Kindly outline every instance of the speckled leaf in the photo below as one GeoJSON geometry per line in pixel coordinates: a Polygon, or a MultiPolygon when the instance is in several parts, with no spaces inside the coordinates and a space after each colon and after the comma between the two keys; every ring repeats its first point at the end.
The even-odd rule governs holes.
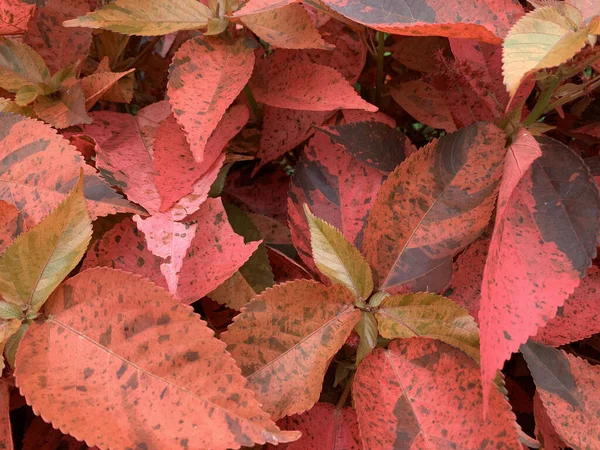
{"type": "Polygon", "coordinates": [[[42,58],[30,47],[22,42],[2,37],[0,37],[0,87],[10,92],[16,92],[22,87],[27,85],[36,84],[49,81],[50,75],[48,68],[42,58]]]}
{"type": "Polygon", "coordinates": [[[245,15],[241,18],[241,22],[259,37],[273,47],[292,49],[332,49],[334,48],[325,42],[315,27],[310,17],[302,5],[295,3],[276,9],[260,13],[245,15]]]}
{"type": "Polygon", "coordinates": [[[305,202],[314,214],[331,224],[341,231],[345,238],[358,248],[362,248],[365,221],[385,176],[381,171],[372,168],[351,157],[340,145],[333,144],[329,138],[321,133],[317,133],[310,141],[295,169],[290,186],[288,204],[289,225],[291,230],[293,243],[302,259],[309,268],[316,269],[313,262],[308,225],[302,208],[305,202]]]}
{"type": "Polygon", "coordinates": [[[535,421],[535,433],[536,437],[543,446],[543,450],[565,450],[566,446],[554,428],[541,399],[539,393],[535,392],[533,403],[534,407],[533,410],[535,421]]]}
{"type": "Polygon", "coordinates": [[[83,176],[73,190],[61,204],[32,229],[20,235],[0,256],[0,294],[6,302],[21,306],[23,310],[37,313],[53,291],[79,262],[85,253],[92,234],[92,222],[88,213],[83,192],[83,176]]]}
{"type": "Polygon", "coordinates": [[[345,286],[353,293],[356,299],[366,300],[370,295],[373,289],[373,282],[370,267],[357,248],[352,245],[337,229],[325,221],[313,215],[305,203],[304,210],[310,230],[312,255],[316,266],[331,282],[345,286]]]}
{"type": "Polygon", "coordinates": [[[505,134],[492,124],[477,123],[432,142],[412,155],[399,166],[383,184],[372,207],[365,232],[364,249],[367,259],[376,273],[375,278],[380,289],[391,293],[406,289],[439,292],[449,284],[452,272],[452,257],[478,237],[487,225],[494,206],[505,150],[505,134]]]}
{"type": "Polygon", "coordinates": [[[257,101],[275,107],[299,110],[320,111],[330,111],[343,108],[348,109],[362,109],[373,112],[378,108],[364,101],[340,73],[333,69],[310,61],[306,58],[294,53],[277,53],[269,58],[259,60],[250,83],[252,91],[257,101]]]}
{"type": "Polygon", "coordinates": [[[60,129],[76,125],[88,124],[93,121],[87,114],[85,93],[83,92],[81,81],[70,80],[73,82],[64,84],[58,91],[50,96],[40,96],[34,104],[35,114],[41,119],[50,124],[54,127],[60,129]]]}
{"type": "Polygon", "coordinates": [[[598,417],[600,413],[600,396],[597,387],[600,382],[600,367],[590,365],[587,361],[559,350],[529,341],[520,348],[531,371],[539,396],[555,430],[568,446],[577,449],[594,449],[600,447],[600,429],[598,425],[598,417]]]}
{"type": "Polygon", "coordinates": [[[88,13],[90,9],[88,0],[50,0],[37,8],[24,36],[24,42],[33,48],[43,59],[52,73],[56,72],[68,66],[84,60],[88,55],[92,39],[92,30],[83,28],[66,28],[61,25],[63,21],[88,13]]]}
{"type": "Polygon", "coordinates": [[[453,120],[451,109],[444,97],[443,93],[439,91],[423,80],[413,80],[401,84],[391,91],[393,99],[407,112],[416,120],[429,126],[451,132],[457,129],[456,125],[453,120]]]}
{"type": "Polygon", "coordinates": [[[242,8],[235,12],[234,16],[239,17],[249,14],[253,14],[277,9],[282,8],[288,5],[298,2],[300,0],[249,0],[244,3],[242,8]]]}
{"type": "Polygon", "coordinates": [[[412,294],[390,296],[384,299],[375,313],[380,335],[387,339],[418,337],[423,337],[440,340],[461,350],[476,360],[479,361],[479,331],[474,320],[465,309],[457,305],[450,299],[434,294],[424,292],[412,294]]]}
{"type": "Polygon", "coordinates": [[[523,12],[522,8],[516,0],[458,0],[451,3],[435,0],[419,0],[413,1],[401,0],[382,2],[378,0],[323,0],[324,3],[335,11],[357,22],[387,33],[407,35],[432,35],[483,40],[487,42],[499,42],[506,34],[509,28],[523,12]]]}
{"type": "Polygon", "coordinates": [[[390,173],[405,159],[406,155],[412,153],[416,150],[406,135],[382,122],[374,121],[361,121],[342,125],[318,128],[330,137],[333,142],[341,145],[352,156],[360,161],[385,173],[390,173]]]}
{"type": "Polygon", "coordinates": [[[84,192],[92,218],[120,212],[140,212],[139,208],[133,206],[112,190],[106,182],[100,178],[93,168],[85,164],[83,158],[69,142],[56,134],[55,130],[39,121],[29,119],[8,113],[0,113],[0,170],[0,199],[18,205],[26,229],[37,223],[62,201],[71,190],[77,181],[82,166],[85,174],[84,192]]]}
{"type": "Polygon", "coordinates": [[[196,0],[170,0],[166,2],[159,0],[118,0],[86,15],[62,23],[64,27],[86,27],[98,29],[105,29],[123,34],[132,35],[151,36],[167,34],[183,30],[191,30],[205,27],[212,16],[210,9],[202,3],[196,0]]]}
{"type": "Polygon", "coordinates": [[[0,447],[4,450],[14,450],[11,423],[10,418],[10,386],[7,379],[2,379],[0,382],[0,447]]]}
{"type": "Polygon", "coordinates": [[[587,338],[600,332],[600,270],[596,266],[592,266],[572,295],[566,300],[563,307],[558,309],[556,316],[548,321],[546,325],[538,330],[535,340],[546,345],[557,347],[587,338]]]}
{"type": "Polygon", "coordinates": [[[5,35],[22,34],[27,28],[28,23],[35,10],[35,4],[30,4],[20,0],[0,0],[0,35],[5,35]]]}
{"type": "Polygon", "coordinates": [[[275,280],[277,283],[281,283],[298,279],[311,279],[312,277],[304,267],[294,260],[282,252],[270,247],[267,247],[267,252],[275,280]]]}
{"type": "Polygon", "coordinates": [[[193,155],[198,162],[203,160],[207,141],[229,106],[243,89],[250,77],[254,63],[254,54],[252,49],[245,46],[241,39],[230,43],[216,38],[198,38],[189,40],[182,45],[173,58],[169,71],[168,94],[174,115],[187,133],[193,155]]]}
{"type": "Polygon", "coordinates": [[[36,417],[27,428],[23,440],[23,445],[22,450],[100,450],[96,447],[89,447],[71,436],[63,434],[60,430],[54,429],[52,425],[43,421],[40,417],[36,417]]]}
{"type": "Polygon", "coordinates": [[[495,389],[491,396],[491,407],[487,419],[483,419],[482,387],[477,363],[460,351],[442,342],[420,338],[413,338],[406,340],[392,342],[387,350],[377,349],[367,357],[359,367],[354,382],[353,396],[364,448],[372,449],[413,448],[433,449],[450,448],[473,449],[489,447],[521,450],[515,418],[502,394],[495,389]]]}
{"type": "Polygon", "coordinates": [[[8,203],[4,201],[0,201],[0,253],[8,246],[17,235],[19,227],[18,220],[19,211],[15,205],[8,203]]]}
{"type": "Polygon", "coordinates": [[[120,79],[133,72],[136,69],[132,69],[122,72],[116,72],[106,71],[104,67],[99,67],[95,73],[82,78],[81,83],[85,99],[85,106],[87,110],[90,110],[96,103],[99,100],[118,83],[120,79]]]}
{"type": "Polygon", "coordinates": [[[266,447],[270,450],[280,449],[291,450],[362,450],[357,420],[355,411],[351,407],[337,408],[329,403],[317,403],[310,410],[298,415],[287,417],[277,422],[282,429],[297,430],[302,432],[302,437],[294,443],[266,447]]]}
{"type": "Polygon", "coordinates": [[[263,443],[295,440],[299,434],[294,432],[281,432],[261,409],[223,344],[213,337],[213,333],[190,308],[178,303],[177,299],[148,281],[128,273],[98,267],[81,273],[60,286],[46,305],[46,321],[33,324],[27,332],[17,354],[15,376],[18,387],[35,412],[64,432],[101,448],[142,448],[153,449],[182,447],[224,449],[263,443]]]}
{"type": "Polygon", "coordinates": [[[221,337],[228,345],[228,349],[240,367],[264,408],[274,419],[308,410],[317,402],[322,386],[324,376],[330,360],[341,347],[359,319],[361,313],[353,308],[354,297],[344,286],[327,287],[313,281],[298,280],[274,286],[253,299],[234,320],[234,322],[221,337]]]}
{"type": "Polygon", "coordinates": [[[495,226],[484,272],[479,319],[481,334],[482,375],[484,387],[489,386],[496,373],[513,352],[552,317],[577,286],[596,253],[600,199],[593,179],[581,158],[562,143],[546,137],[534,139],[527,131],[520,131],[515,142],[509,149],[499,194],[495,226]]]}

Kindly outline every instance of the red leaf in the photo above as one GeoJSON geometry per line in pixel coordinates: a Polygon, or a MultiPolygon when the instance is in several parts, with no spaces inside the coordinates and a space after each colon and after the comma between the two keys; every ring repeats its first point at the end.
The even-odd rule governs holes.
{"type": "Polygon", "coordinates": [[[527,131],[520,131],[508,153],[499,194],[495,226],[484,272],[479,317],[481,332],[481,362],[484,387],[488,389],[493,378],[513,352],[551,318],[577,286],[596,253],[599,197],[594,181],[582,160],[564,144],[549,138],[538,138],[537,142],[527,131]]]}
{"type": "MultiPolygon", "coordinates": [[[[338,409],[334,405],[327,403],[318,403],[308,411],[299,415],[290,416],[278,421],[278,425],[283,429],[297,430],[302,432],[302,437],[296,442],[277,446],[278,449],[297,450],[362,450],[363,448],[360,438],[357,420],[355,411],[350,407],[338,409]]],[[[272,450],[276,447],[267,446],[272,450]]]]}
{"type": "Polygon", "coordinates": [[[14,450],[11,423],[10,418],[10,386],[7,379],[2,379],[0,382],[0,447],[4,450],[14,450]]]}
{"type": "Polygon", "coordinates": [[[378,348],[363,360],[356,373],[353,392],[364,449],[380,450],[394,448],[421,448],[433,449],[450,448],[473,449],[489,447],[494,448],[520,449],[515,418],[507,402],[499,391],[494,390],[491,395],[490,415],[484,420],[481,382],[477,363],[461,351],[441,342],[422,338],[392,341],[387,350],[378,348]]]}
{"type": "Polygon", "coordinates": [[[509,28],[523,13],[523,9],[516,0],[460,0],[450,3],[440,0],[419,0],[415,1],[399,0],[391,2],[383,2],[376,0],[323,0],[324,3],[335,11],[357,22],[387,33],[407,35],[432,35],[480,40],[488,42],[498,43],[507,33],[509,28]]]}
{"type": "Polygon", "coordinates": [[[281,8],[287,5],[295,3],[300,0],[248,0],[241,9],[235,12],[234,17],[241,17],[245,15],[268,11],[281,8]]]}
{"type": "Polygon", "coordinates": [[[100,448],[175,448],[179,447],[225,449],[261,443],[295,440],[295,432],[281,432],[261,409],[224,346],[190,308],[178,303],[176,299],[149,281],[124,272],[99,268],[83,272],[62,284],[46,302],[47,321],[32,324],[25,335],[17,353],[15,375],[17,385],[35,412],[61,430],[100,448]],[[96,312],[101,317],[92,320],[96,312]]]}
{"type": "Polygon", "coordinates": [[[451,53],[448,39],[435,36],[423,36],[419,37],[407,36],[401,36],[394,39],[394,43],[390,48],[393,58],[405,66],[413,70],[426,73],[438,72],[440,68],[439,56],[451,57],[451,53]]]}
{"type": "Polygon", "coordinates": [[[535,393],[533,402],[534,408],[535,428],[536,436],[543,445],[544,450],[564,450],[566,446],[554,428],[551,421],[546,412],[542,401],[538,392],[535,393]]]}
{"type": "Polygon", "coordinates": [[[242,90],[250,78],[254,64],[254,54],[252,49],[245,46],[242,40],[227,44],[224,40],[209,38],[193,38],[184,43],[176,53],[171,64],[167,89],[173,113],[186,132],[195,159],[199,162],[203,161],[207,141],[228,108],[242,90]]]}
{"type": "Polygon", "coordinates": [[[412,155],[391,174],[382,186],[372,207],[365,232],[364,247],[365,254],[376,274],[380,288],[391,293],[407,288],[417,291],[428,291],[439,292],[449,284],[452,273],[452,257],[477,238],[487,225],[494,206],[496,188],[500,180],[502,161],[506,151],[504,147],[505,134],[492,124],[477,123],[434,141],[412,155]]]}
{"type": "MultiPolygon", "coordinates": [[[[128,104],[132,99],[133,95],[133,86],[127,95],[122,94],[119,88],[119,81],[134,71],[136,69],[132,69],[122,72],[111,72],[107,57],[105,56],[94,73],[81,79],[81,85],[84,92],[86,109],[89,110],[102,98],[113,101],[120,101],[128,104]]],[[[68,30],[77,29],[75,28],[64,28],[68,30]]]]}
{"type": "Polygon", "coordinates": [[[240,367],[264,408],[274,419],[308,410],[318,401],[325,373],[331,359],[339,350],[359,319],[361,313],[353,307],[354,299],[350,291],[340,285],[328,287],[314,281],[299,280],[270,287],[245,306],[229,328],[221,337],[228,345],[228,349],[240,367]],[[286,332],[281,332],[283,326],[286,332]]]}
{"type": "Polygon", "coordinates": [[[15,205],[8,203],[4,201],[0,201],[0,253],[7,247],[18,234],[18,221],[19,211],[15,205]]]}
{"type": "Polygon", "coordinates": [[[22,0],[0,0],[0,35],[6,35],[21,34],[25,32],[28,23],[35,10],[36,5],[27,3],[22,0]]]}
{"type": "Polygon", "coordinates": [[[63,434],[62,432],[53,428],[51,424],[45,423],[41,418],[37,417],[33,421],[29,426],[25,433],[22,450],[100,450],[96,447],[89,447],[71,436],[63,434]]]}
{"type": "Polygon", "coordinates": [[[534,339],[546,345],[556,347],[587,338],[600,332],[600,304],[598,296],[600,289],[600,270],[596,266],[592,266],[572,295],[565,302],[563,308],[559,308],[557,315],[549,321],[544,327],[539,329],[534,339]]]}
{"type": "MultiPolygon", "coordinates": [[[[176,295],[186,303],[191,303],[208,294],[241,267],[257,248],[260,242],[244,243],[244,238],[234,233],[230,226],[220,199],[208,199],[195,214],[189,217],[190,222],[197,222],[196,233],[186,253],[180,270],[176,295]]],[[[116,268],[139,274],[152,280],[162,287],[167,287],[167,282],[161,271],[161,264],[170,263],[150,252],[146,246],[144,235],[140,233],[130,219],[126,219],[108,232],[89,250],[84,261],[83,268],[87,268],[99,266],[116,268]]]]}
{"type": "Polygon", "coordinates": [[[363,100],[341,74],[332,68],[313,63],[298,54],[287,52],[276,52],[272,57],[258,61],[257,66],[250,82],[252,91],[257,101],[276,107],[300,110],[319,111],[331,111],[337,109],[362,109],[374,112],[378,108],[363,100]]]}
{"type": "Polygon", "coordinates": [[[306,269],[283,253],[276,249],[270,247],[266,247],[267,252],[270,264],[271,265],[276,283],[282,283],[299,279],[313,279],[306,269]]]}
{"type": "Polygon", "coordinates": [[[88,0],[49,0],[42,6],[38,7],[28,27],[24,37],[24,42],[30,46],[43,58],[51,72],[54,73],[68,66],[83,60],[87,57],[92,40],[92,30],[88,28],[71,28],[63,27],[62,23],[66,20],[87,14],[90,10],[88,0]]]}
{"type": "Polygon", "coordinates": [[[140,212],[139,208],[133,206],[112,190],[93,168],[85,164],[82,157],[72,145],[49,126],[39,121],[12,114],[0,113],[0,195],[0,199],[19,206],[20,213],[24,222],[24,231],[40,221],[66,197],[79,178],[80,168],[84,168],[85,178],[84,191],[90,213],[94,218],[120,212],[140,212]]]}

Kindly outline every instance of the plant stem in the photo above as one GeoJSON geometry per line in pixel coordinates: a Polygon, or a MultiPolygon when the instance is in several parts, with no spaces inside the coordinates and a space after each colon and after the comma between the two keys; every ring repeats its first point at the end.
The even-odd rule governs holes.
{"type": "Polygon", "coordinates": [[[348,379],[343,392],[336,406],[337,410],[343,408],[346,402],[351,390],[353,384],[354,374],[352,374],[348,379]]]}
{"type": "Polygon", "coordinates": [[[535,106],[523,122],[524,126],[532,125],[534,123],[542,116],[548,105],[555,91],[560,84],[563,78],[562,74],[560,70],[553,76],[552,80],[545,88],[542,92],[535,106]]]}
{"type": "Polygon", "coordinates": [[[130,69],[139,63],[147,54],[151,52],[163,36],[159,35],[152,38],[141,50],[135,58],[135,59],[128,63],[123,69],[125,71],[130,69]]]}
{"type": "Polygon", "coordinates": [[[248,84],[247,83],[243,90],[245,96],[251,109],[254,116],[258,119],[262,118],[259,114],[258,105],[252,93],[248,84]]]}
{"type": "Polygon", "coordinates": [[[583,89],[571,95],[563,97],[548,105],[544,111],[544,115],[556,108],[579,98],[583,96],[588,92],[590,92],[599,87],[600,87],[600,75],[589,80],[589,84],[583,86],[583,89]]]}
{"type": "Polygon", "coordinates": [[[376,106],[380,106],[384,77],[384,68],[385,38],[385,34],[379,30],[378,34],[377,57],[377,74],[375,92],[375,102],[376,106]]]}

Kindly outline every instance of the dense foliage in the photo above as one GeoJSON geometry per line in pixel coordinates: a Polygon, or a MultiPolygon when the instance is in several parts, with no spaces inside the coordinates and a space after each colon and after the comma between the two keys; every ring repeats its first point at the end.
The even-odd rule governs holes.
{"type": "Polygon", "coordinates": [[[128,450],[261,448],[382,450],[391,449],[600,449],[600,273],[596,261],[600,221],[600,98],[596,89],[600,84],[600,2],[593,0],[393,0],[115,0],[0,0],[0,423],[0,449],[95,449],[128,450]]]}

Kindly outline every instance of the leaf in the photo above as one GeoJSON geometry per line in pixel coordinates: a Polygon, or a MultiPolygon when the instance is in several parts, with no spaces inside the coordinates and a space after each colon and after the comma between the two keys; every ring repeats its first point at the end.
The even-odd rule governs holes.
{"type": "Polygon", "coordinates": [[[18,234],[18,218],[19,212],[16,206],[4,201],[0,201],[0,253],[7,247],[18,234]]]}
{"type": "Polygon", "coordinates": [[[295,3],[300,0],[249,0],[244,3],[243,7],[234,13],[234,17],[241,17],[250,14],[254,14],[279,9],[291,4],[295,3]]]}
{"type": "MultiPolygon", "coordinates": [[[[111,72],[110,69],[106,71],[105,67],[99,66],[95,73],[81,79],[81,84],[85,98],[85,106],[88,111],[108,92],[118,83],[118,81],[127,75],[135,71],[135,69],[131,69],[123,72],[111,72]]],[[[106,59],[102,61],[107,61],[106,59]]]]}
{"type": "Polygon", "coordinates": [[[421,80],[413,80],[401,84],[391,91],[391,95],[396,102],[416,120],[432,127],[442,129],[448,132],[452,132],[458,130],[453,120],[450,107],[443,97],[442,93],[429,84],[421,80]]]}
{"type": "Polygon", "coordinates": [[[83,192],[83,175],[70,195],[54,210],[32,229],[20,235],[0,256],[0,294],[6,302],[21,306],[24,311],[37,313],[54,290],[79,262],[85,253],[92,234],[92,222],[88,213],[83,192]]]}
{"type": "Polygon", "coordinates": [[[479,331],[474,320],[465,309],[457,305],[450,299],[438,295],[423,292],[405,295],[396,295],[385,298],[375,313],[378,324],[379,333],[386,339],[421,337],[437,339],[463,351],[477,361],[479,360],[479,331]]]}
{"type": "Polygon", "coordinates": [[[87,0],[50,0],[41,6],[37,8],[24,36],[24,42],[42,57],[52,74],[66,67],[84,60],[88,55],[92,41],[92,30],[83,28],[66,28],[61,25],[64,20],[89,13],[90,9],[87,0]]]}
{"type": "Polygon", "coordinates": [[[412,155],[399,166],[383,184],[372,207],[365,232],[364,247],[366,258],[376,273],[375,278],[380,290],[392,293],[405,289],[439,292],[449,284],[452,272],[452,257],[478,237],[487,225],[494,205],[496,189],[500,180],[505,138],[504,133],[492,124],[477,123],[451,134],[443,136],[412,155]]]}
{"type": "Polygon", "coordinates": [[[349,289],[357,299],[366,300],[373,290],[373,282],[369,265],[356,247],[351,244],[335,227],[313,215],[305,203],[304,210],[309,225],[313,258],[318,269],[334,283],[343,285],[349,289]]]}
{"type": "Polygon", "coordinates": [[[312,277],[305,268],[289,257],[280,251],[270,247],[266,247],[270,263],[276,283],[281,283],[298,279],[311,279],[312,277]]]}
{"type": "Polygon", "coordinates": [[[406,155],[412,153],[416,150],[406,135],[382,122],[374,121],[361,121],[341,125],[318,128],[324,133],[336,144],[341,144],[350,155],[360,161],[385,173],[390,173],[405,159],[406,155]]]}
{"type": "Polygon", "coordinates": [[[526,360],[536,384],[538,394],[555,430],[568,446],[575,448],[588,449],[597,448],[600,444],[600,433],[597,426],[598,421],[597,412],[600,407],[600,400],[598,396],[597,385],[600,378],[600,368],[590,365],[587,361],[559,350],[530,341],[521,346],[521,351],[526,360]]]}
{"type": "Polygon", "coordinates": [[[195,38],[187,41],[178,50],[169,69],[169,78],[167,90],[174,115],[187,133],[193,156],[200,163],[203,159],[207,141],[228,108],[242,90],[250,78],[255,61],[253,50],[245,46],[241,39],[230,43],[214,38],[195,38]]]}
{"type": "Polygon", "coordinates": [[[514,351],[551,318],[577,286],[596,253],[600,199],[593,179],[581,158],[563,144],[550,138],[542,137],[535,139],[522,129],[507,155],[502,183],[499,194],[495,225],[483,277],[479,323],[481,332],[482,376],[485,388],[514,351]]]}
{"type": "Polygon", "coordinates": [[[27,24],[35,10],[35,4],[30,4],[26,3],[21,0],[0,0],[0,35],[7,35],[22,34],[27,28],[27,24]]]}
{"type": "Polygon", "coordinates": [[[58,92],[49,96],[41,96],[34,104],[34,110],[38,117],[54,126],[56,128],[67,128],[74,125],[89,124],[92,120],[87,113],[85,101],[85,95],[82,88],[81,82],[77,81],[61,87],[58,92]]]}
{"type": "MultiPolygon", "coordinates": [[[[317,403],[308,411],[302,414],[287,417],[277,422],[282,429],[292,429],[302,432],[302,438],[290,445],[283,445],[276,448],[287,448],[295,450],[311,450],[315,449],[324,450],[362,450],[356,414],[352,408],[348,407],[339,409],[329,403],[317,403]]],[[[276,447],[267,447],[272,450],[276,447]]]]}
{"type": "Polygon", "coordinates": [[[273,47],[292,49],[311,49],[311,48],[332,50],[334,48],[325,42],[315,27],[310,17],[302,5],[295,3],[277,9],[243,16],[240,21],[259,37],[273,47]]]}
{"type": "MultiPolygon", "coordinates": [[[[196,233],[185,255],[179,274],[177,296],[185,303],[191,303],[207,295],[235,273],[248,259],[258,247],[259,241],[245,244],[242,237],[233,232],[227,220],[227,216],[220,199],[209,199],[200,206],[198,211],[188,218],[190,222],[197,222],[196,233]]],[[[106,233],[102,237],[87,254],[83,265],[84,269],[98,266],[115,268],[138,274],[150,279],[160,286],[167,288],[167,282],[161,271],[161,266],[165,261],[148,250],[143,233],[139,232],[132,220],[127,219],[106,233]]]]}
{"type": "Polygon", "coordinates": [[[589,32],[588,27],[584,27],[581,12],[576,8],[566,3],[556,3],[549,6],[536,9],[523,17],[511,28],[503,43],[503,67],[504,81],[511,98],[515,94],[522,80],[529,74],[537,70],[559,66],[569,60],[583,48],[587,41],[589,32]]]}
{"type": "Polygon", "coordinates": [[[368,103],[361,98],[347,81],[334,69],[311,62],[307,59],[292,53],[276,53],[270,58],[259,60],[250,82],[252,92],[257,101],[274,107],[298,110],[323,111],[330,111],[343,108],[350,109],[362,109],[373,112],[378,108],[368,103]]]}
{"type": "Polygon", "coordinates": [[[539,342],[553,347],[557,347],[587,338],[600,332],[600,302],[598,302],[598,292],[600,288],[600,271],[596,266],[592,266],[572,295],[566,299],[563,307],[558,309],[556,316],[548,321],[545,326],[539,329],[534,339],[539,342]]]}
{"type": "Polygon", "coordinates": [[[64,27],[85,27],[99,29],[104,29],[128,35],[153,36],[166,34],[184,30],[192,30],[205,27],[212,16],[210,9],[202,3],[195,0],[171,0],[167,3],[161,0],[118,0],[114,3],[108,4],[102,8],[81,17],[63,22],[64,27]]]}
{"type": "MultiPolygon", "coordinates": [[[[20,317],[7,320],[0,320],[0,373],[2,372],[5,366],[4,356],[4,350],[8,340],[18,331],[21,326],[21,322],[20,317]]],[[[0,430],[0,449],[3,441],[2,433],[0,430]]],[[[4,428],[1,424],[2,420],[0,417],[0,429],[4,428]]],[[[5,309],[3,304],[3,309],[5,309]]],[[[0,380],[0,384],[2,383],[0,380]]]]}
{"type": "Polygon", "coordinates": [[[400,37],[395,37],[390,49],[393,58],[405,66],[412,70],[424,73],[434,73],[439,72],[440,66],[440,56],[446,58],[451,57],[449,39],[436,36],[402,36],[400,37]]]}
{"type": "Polygon", "coordinates": [[[318,400],[326,370],[330,360],[339,350],[359,319],[361,313],[352,306],[354,299],[350,292],[342,286],[327,287],[313,281],[300,280],[278,285],[265,291],[250,302],[235,319],[233,323],[221,337],[228,345],[229,350],[241,369],[265,410],[275,419],[309,410],[318,400]],[[280,332],[284,326],[285,333],[280,332]]]}
{"type": "Polygon", "coordinates": [[[357,349],[355,366],[358,367],[363,360],[375,347],[377,343],[379,335],[377,322],[373,313],[362,311],[360,319],[355,328],[356,332],[360,338],[359,344],[357,349]]]}
{"type": "Polygon", "coordinates": [[[545,450],[564,450],[566,446],[554,428],[551,421],[546,412],[542,401],[538,392],[535,392],[533,403],[534,405],[535,431],[537,439],[541,442],[545,450]]]}
{"type": "Polygon", "coordinates": [[[600,5],[593,0],[566,0],[566,4],[567,3],[577,8],[581,12],[584,22],[587,23],[595,16],[600,15],[600,5]]]}
{"type": "Polygon", "coordinates": [[[382,2],[375,0],[323,0],[324,3],[335,11],[359,23],[384,32],[393,34],[427,36],[431,35],[482,40],[486,42],[498,42],[505,35],[509,28],[523,12],[518,2],[511,0],[489,0],[485,1],[459,0],[450,4],[429,0],[382,2]]]}
{"type": "Polygon", "coordinates": [[[190,308],[182,305],[172,296],[148,281],[124,272],[100,268],[82,272],[61,285],[46,305],[47,321],[33,323],[25,336],[17,356],[15,375],[17,386],[35,412],[64,432],[101,448],[174,448],[187,445],[191,448],[227,449],[267,442],[287,442],[298,438],[298,432],[281,432],[261,409],[224,346],[190,308]],[[95,315],[100,314],[97,320],[81,320],[95,315]],[[97,419],[93,421],[80,419],[92,415],[97,419]],[[61,402],[53,400],[59,394],[61,402]],[[118,310],[124,314],[111,313],[118,310]]]}
{"type": "MultiPolygon", "coordinates": [[[[2,379],[0,382],[0,447],[6,450],[14,450],[10,417],[10,387],[7,379],[2,379]]],[[[3,366],[3,359],[2,364],[3,366]]]]}
{"type": "Polygon", "coordinates": [[[15,40],[0,37],[0,87],[10,92],[16,92],[23,86],[40,83],[48,82],[50,78],[50,74],[48,68],[42,58],[29,46],[15,40]]]}
{"type": "Polygon", "coordinates": [[[22,450],[100,450],[96,447],[89,447],[72,437],[64,434],[59,430],[54,429],[51,424],[45,423],[40,417],[36,417],[26,429],[23,444],[22,450]]]}
{"type": "Polygon", "coordinates": [[[391,342],[387,350],[378,348],[368,356],[359,367],[355,376],[353,394],[364,449],[415,448],[450,448],[473,449],[486,447],[495,448],[522,449],[517,434],[515,418],[502,394],[495,390],[491,393],[491,407],[487,419],[483,419],[482,387],[477,363],[460,351],[442,342],[419,338],[391,342]]]}
{"type": "Polygon", "coordinates": [[[334,145],[329,138],[321,133],[317,133],[309,142],[295,168],[290,186],[288,204],[289,225],[294,245],[303,261],[311,268],[317,269],[313,262],[309,228],[302,208],[304,203],[318,216],[340,230],[344,237],[360,250],[362,247],[365,221],[385,176],[382,172],[367,166],[346,153],[340,145],[334,145]]]}
{"type": "Polygon", "coordinates": [[[25,231],[37,223],[60,203],[73,188],[79,177],[80,167],[84,168],[84,194],[86,198],[89,212],[93,219],[118,212],[140,212],[139,208],[132,205],[112,190],[93,168],[85,164],[83,158],[69,142],[56,134],[55,130],[42,122],[7,113],[0,113],[0,199],[19,206],[19,211],[25,225],[25,231]]]}

